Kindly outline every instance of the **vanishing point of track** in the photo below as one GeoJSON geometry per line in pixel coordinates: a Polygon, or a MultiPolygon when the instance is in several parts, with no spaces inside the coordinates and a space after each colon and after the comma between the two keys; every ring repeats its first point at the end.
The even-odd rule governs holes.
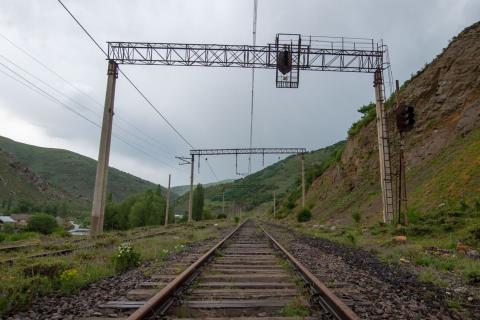
{"type": "Polygon", "coordinates": [[[235,319],[250,320],[261,319],[278,320],[305,319],[330,319],[355,320],[360,318],[277,242],[273,237],[260,226],[255,225],[253,221],[248,220],[236,228],[228,235],[202,255],[195,255],[178,262],[186,264],[182,271],[172,266],[172,275],[152,275],[152,282],[145,282],[127,295],[128,300],[112,301],[101,307],[111,309],[136,310],[128,316],[128,320],[147,319],[177,319],[190,320],[196,318],[214,320],[235,319]]]}

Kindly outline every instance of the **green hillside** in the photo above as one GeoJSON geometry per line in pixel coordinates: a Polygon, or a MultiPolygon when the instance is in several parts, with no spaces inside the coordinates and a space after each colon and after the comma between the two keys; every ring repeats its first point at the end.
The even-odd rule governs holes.
{"type": "MultiPolygon", "coordinates": [[[[0,137],[0,148],[13,156],[19,161],[26,165],[34,172],[47,181],[49,185],[63,190],[78,199],[88,201],[92,198],[96,169],[96,161],[87,157],[66,150],[49,148],[44,148],[21,143],[12,140],[4,137],[0,137]]],[[[131,194],[154,188],[154,184],[150,182],[113,168],[110,168],[109,175],[108,192],[113,194],[113,200],[118,201],[124,199],[131,194]]]]}
{"type": "MultiPolygon", "coordinates": [[[[189,193],[190,186],[188,185],[179,185],[181,186],[176,186],[171,188],[171,191],[177,195],[180,196],[186,194],[188,191],[189,193]]],[[[230,183],[234,181],[233,179],[227,179],[218,182],[210,183],[204,185],[205,187],[209,187],[221,184],[230,183]]]]}

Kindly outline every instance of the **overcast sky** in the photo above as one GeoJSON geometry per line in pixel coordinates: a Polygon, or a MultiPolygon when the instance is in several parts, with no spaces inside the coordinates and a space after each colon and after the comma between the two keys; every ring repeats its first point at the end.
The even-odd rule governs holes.
{"type": "MultiPolygon", "coordinates": [[[[74,113],[42,96],[7,76],[4,72],[17,79],[3,64],[14,70],[90,120],[100,124],[106,84],[106,60],[56,0],[0,0],[0,70],[0,135],[19,141],[40,146],[68,149],[93,158],[97,158],[100,130],[74,113]],[[12,45],[4,37],[25,50],[69,82],[63,81],[12,45]],[[31,73],[36,79],[13,66],[12,62],[31,73]],[[40,83],[39,78],[57,91],[40,83]]],[[[389,46],[394,78],[403,82],[447,46],[449,40],[480,17],[480,0],[342,0],[332,1],[310,0],[259,0],[258,12],[257,41],[259,45],[273,42],[276,32],[383,39],[389,46]]],[[[275,70],[257,70],[256,78],[253,145],[259,147],[304,147],[310,150],[327,146],[345,138],[350,124],[359,118],[358,107],[375,99],[371,75],[322,72],[302,72],[299,89],[275,89],[275,70]]],[[[248,147],[249,140],[251,73],[246,69],[122,66],[124,70],[159,109],[196,148],[248,147]]],[[[234,44],[252,44],[253,0],[64,0],[65,4],[103,47],[107,41],[139,41],[234,44]]],[[[188,155],[188,147],[120,76],[118,80],[111,157],[112,166],[157,183],[166,184],[168,173],[172,173],[172,185],[188,184],[189,167],[178,165],[174,155],[188,155]]],[[[209,161],[219,179],[238,178],[235,172],[235,159],[231,157],[209,157],[209,161]]],[[[215,178],[203,160],[195,181],[212,182],[215,178]]],[[[244,156],[239,161],[239,172],[246,172],[248,162],[244,156]]],[[[262,169],[262,158],[254,158],[253,170],[262,169]]],[[[279,160],[278,156],[266,156],[266,165],[279,160]]]]}

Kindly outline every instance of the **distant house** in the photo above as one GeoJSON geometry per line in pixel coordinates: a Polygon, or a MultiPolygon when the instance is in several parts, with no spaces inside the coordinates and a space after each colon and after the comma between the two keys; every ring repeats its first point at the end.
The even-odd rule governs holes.
{"type": "Polygon", "coordinates": [[[0,230],[3,230],[4,225],[9,224],[15,224],[16,221],[9,216],[0,216],[0,230]]]}
{"type": "Polygon", "coordinates": [[[26,213],[19,213],[17,214],[11,214],[11,217],[14,221],[15,219],[16,224],[22,226],[26,226],[28,220],[31,215],[26,213]]]}

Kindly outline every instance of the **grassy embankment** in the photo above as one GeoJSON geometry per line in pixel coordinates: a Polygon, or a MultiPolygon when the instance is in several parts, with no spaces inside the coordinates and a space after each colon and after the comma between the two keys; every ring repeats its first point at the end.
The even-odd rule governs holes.
{"type": "MultiPolygon", "coordinates": [[[[317,217],[306,224],[294,223],[294,228],[303,234],[326,238],[346,244],[361,247],[376,253],[381,259],[389,263],[401,263],[412,267],[422,280],[444,287],[455,287],[469,285],[473,288],[480,286],[480,259],[470,257],[456,248],[459,243],[469,246],[469,250],[480,251],[480,130],[476,130],[447,147],[432,159],[413,169],[407,173],[408,185],[416,187],[409,189],[409,208],[408,213],[409,225],[405,227],[396,227],[363,220],[359,210],[351,210],[351,224],[333,227],[326,224],[322,217],[317,217]],[[392,237],[401,234],[407,236],[407,241],[403,243],[393,241],[392,237]]],[[[456,302],[452,301],[451,305],[455,306],[456,302]]]]}
{"type": "MultiPolygon", "coordinates": [[[[45,244],[13,255],[18,259],[12,265],[0,264],[0,316],[19,310],[37,295],[44,295],[56,292],[70,294],[91,283],[116,274],[113,258],[118,252],[118,245],[132,237],[138,236],[140,232],[146,229],[135,229],[128,232],[109,232],[96,240],[99,244],[93,248],[76,251],[68,256],[48,257],[32,259],[26,259],[27,255],[47,250],[56,250],[74,246],[74,240],[65,241],[63,245],[56,239],[51,238],[45,244]]],[[[221,228],[232,225],[231,221],[224,220],[197,223],[191,226],[187,225],[177,225],[166,228],[162,227],[148,228],[149,233],[165,231],[162,235],[132,241],[132,246],[140,255],[142,261],[151,261],[155,264],[161,264],[164,257],[172,251],[183,250],[185,244],[200,240],[219,236],[221,228]]],[[[13,253],[3,253],[1,259],[12,257],[13,253]]],[[[80,243],[83,245],[90,244],[92,240],[86,239],[80,243]]]]}

